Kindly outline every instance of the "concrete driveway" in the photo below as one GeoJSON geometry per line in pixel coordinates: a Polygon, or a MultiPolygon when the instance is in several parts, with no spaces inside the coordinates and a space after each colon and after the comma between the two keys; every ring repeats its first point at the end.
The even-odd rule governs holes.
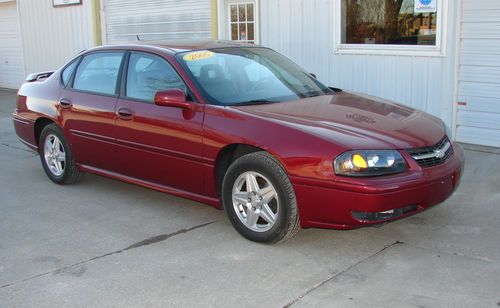
{"type": "Polygon", "coordinates": [[[301,231],[294,239],[277,246],[256,244],[243,239],[234,231],[223,212],[204,205],[143,188],[88,174],[80,184],[69,186],[58,186],[49,181],[42,169],[38,156],[26,149],[15,137],[10,116],[15,104],[15,93],[1,91],[0,100],[0,307],[117,307],[132,306],[163,307],[167,306],[264,307],[388,307],[500,307],[500,154],[467,150],[467,164],[461,187],[446,203],[419,215],[380,227],[346,231],[310,229],[301,231]]]}

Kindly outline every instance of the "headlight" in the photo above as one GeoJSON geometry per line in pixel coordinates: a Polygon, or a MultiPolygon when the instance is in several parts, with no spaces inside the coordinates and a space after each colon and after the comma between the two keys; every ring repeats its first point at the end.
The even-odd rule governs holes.
{"type": "Polygon", "coordinates": [[[334,162],[334,166],[335,174],[343,176],[364,177],[387,175],[406,171],[408,167],[405,160],[398,151],[392,150],[361,150],[359,151],[349,151],[342,154],[337,157],[334,162]]]}

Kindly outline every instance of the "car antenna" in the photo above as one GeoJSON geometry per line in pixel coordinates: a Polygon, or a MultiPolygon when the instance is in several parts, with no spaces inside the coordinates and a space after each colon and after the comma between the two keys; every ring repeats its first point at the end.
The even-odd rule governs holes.
{"type": "Polygon", "coordinates": [[[137,41],[141,41],[139,35],[136,35],[137,41]]]}

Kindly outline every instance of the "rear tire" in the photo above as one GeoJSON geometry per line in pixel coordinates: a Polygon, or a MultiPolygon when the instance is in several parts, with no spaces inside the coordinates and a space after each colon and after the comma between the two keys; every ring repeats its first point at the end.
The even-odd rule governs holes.
{"type": "Polygon", "coordinates": [[[52,123],[44,127],[40,135],[39,146],[39,151],[42,165],[48,177],[56,184],[71,184],[76,182],[81,178],[82,174],[78,169],[76,165],[75,159],[61,129],[56,124],[52,123]]]}
{"type": "Polygon", "coordinates": [[[222,196],[224,208],[234,228],[244,237],[252,241],[267,243],[277,243],[285,241],[294,236],[300,229],[299,212],[293,187],[284,169],[274,157],[266,152],[256,152],[242,156],[232,163],[223,179],[222,196]]]}

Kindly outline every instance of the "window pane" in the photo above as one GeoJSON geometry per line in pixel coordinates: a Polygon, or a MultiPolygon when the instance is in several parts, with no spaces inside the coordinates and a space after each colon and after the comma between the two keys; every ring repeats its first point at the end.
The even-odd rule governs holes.
{"type": "Polygon", "coordinates": [[[122,59],[124,53],[118,52],[112,53],[97,53],[88,55],[84,57],[77,69],[73,88],[81,90],[105,94],[115,94],[117,80],[118,74],[122,59]]]}
{"type": "Polygon", "coordinates": [[[65,68],[62,74],[62,81],[64,85],[67,85],[72,74],[78,62],[78,58],[77,60],[73,61],[70,65],[65,68]]]}
{"type": "MultiPolygon", "coordinates": [[[[330,93],[330,90],[290,60],[269,49],[252,47],[248,48],[220,48],[213,50],[211,56],[194,60],[185,60],[186,53],[180,53],[176,57],[187,69],[212,104],[227,105],[258,100],[284,101],[330,93]]],[[[186,54],[198,53],[194,51],[186,54]]]]}
{"type": "Polygon", "coordinates": [[[234,23],[235,24],[231,24],[231,40],[238,40],[238,24],[234,23]]]}
{"type": "Polygon", "coordinates": [[[250,3],[251,4],[247,4],[247,20],[250,21],[254,21],[254,5],[250,3]]]}
{"type": "Polygon", "coordinates": [[[343,0],[342,4],[343,24],[342,43],[347,44],[380,44],[403,45],[436,45],[436,32],[438,19],[437,12],[421,13],[415,13],[415,0],[372,0],[368,1],[358,0],[343,0]]]}
{"type": "Polygon", "coordinates": [[[239,17],[239,21],[242,22],[246,21],[246,5],[244,4],[240,4],[239,6],[238,4],[239,17]]]}
{"type": "Polygon", "coordinates": [[[130,57],[127,76],[126,92],[126,96],[132,98],[144,100],[152,102],[157,91],[178,88],[185,91],[186,87],[175,71],[172,68],[165,60],[157,56],[139,53],[132,53],[130,57]]]}
{"type": "Polygon", "coordinates": [[[254,38],[254,23],[249,23],[247,24],[248,34],[248,40],[252,40],[253,42],[254,38]]]}
{"type": "Polygon", "coordinates": [[[239,21],[237,19],[238,14],[237,16],[237,5],[230,5],[231,17],[231,22],[235,22],[239,21]]]}
{"type": "Polygon", "coordinates": [[[239,40],[244,41],[248,40],[247,39],[247,34],[246,23],[240,23],[239,26],[239,40]]]}

